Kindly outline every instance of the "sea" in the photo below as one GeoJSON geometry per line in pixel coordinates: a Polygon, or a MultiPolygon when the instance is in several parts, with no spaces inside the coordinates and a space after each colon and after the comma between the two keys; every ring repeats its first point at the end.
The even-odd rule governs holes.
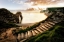
{"type": "MultiPolygon", "coordinates": [[[[22,14],[23,18],[22,23],[34,23],[39,22],[46,19],[48,16],[47,17],[44,13],[40,13],[40,11],[20,11],[22,14]]],[[[17,10],[13,11],[15,10],[10,11],[14,14],[16,14],[16,12],[19,12],[17,10]]]]}

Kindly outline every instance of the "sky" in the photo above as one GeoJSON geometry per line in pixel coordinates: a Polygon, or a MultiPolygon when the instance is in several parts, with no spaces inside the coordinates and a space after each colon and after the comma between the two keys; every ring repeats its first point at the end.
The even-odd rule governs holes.
{"type": "Polygon", "coordinates": [[[33,9],[34,10],[34,9],[40,10],[39,9],[44,9],[48,7],[64,7],[64,0],[0,0],[0,8],[5,8],[10,10],[26,10],[27,8],[28,10],[33,9]],[[34,8],[34,9],[33,8],[34,8]]]}

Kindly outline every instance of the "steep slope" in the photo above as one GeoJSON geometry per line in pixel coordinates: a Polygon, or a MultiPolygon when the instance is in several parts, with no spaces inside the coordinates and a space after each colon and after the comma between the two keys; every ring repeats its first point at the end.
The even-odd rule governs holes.
{"type": "Polygon", "coordinates": [[[23,41],[26,42],[64,42],[64,35],[63,37],[64,33],[63,35],[64,31],[64,24],[63,26],[64,22],[64,21],[59,23],[58,23],[53,27],[51,28],[47,31],[38,35],[34,37],[28,38],[30,39],[23,41]]]}
{"type": "Polygon", "coordinates": [[[13,23],[17,23],[13,21],[17,19],[15,15],[8,10],[4,8],[0,8],[0,28],[3,28],[14,27],[14,25],[17,26],[13,23]]]}
{"type": "MultiPolygon", "coordinates": [[[[26,42],[25,40],[28,39],[28,40],[32,37],[34,37],[38,35],[43,33],[53,27],[58,23],[64,21],[64,15],[63,10],[64,8],[61,7],[60,9],[58,8],[54,8],[56,9],[52,8],[53,9],[55,10],[51,10],[52,11],[48,13],[49,15],[49,13],[53,14],[46,19],[47,20],[42,21],[37,24],[32,26],[33,27],[27,28],[29,29],[22,30],[16,34],[18,34],[18,37],[17,37],[20,42],[21,42],[25,41],[26,42]],[[58,11],[59,10],[61,11],[58,11]],[[52,13],[51,13],[51,12],[52,12],[52,13]]],[[[49,11],[50,9],[47,10],[49,11]]],[[[31,42],[30,40],[29,42],[31,42]]]]}

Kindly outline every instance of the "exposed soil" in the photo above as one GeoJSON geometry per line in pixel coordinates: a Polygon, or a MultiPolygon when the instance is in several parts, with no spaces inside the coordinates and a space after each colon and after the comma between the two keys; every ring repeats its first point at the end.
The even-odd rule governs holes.
{"type": "MultiPolygon", "coordinates": [[[[17,29],[15,28],[6,28],[8,29],[2,28],[4,29],[0,29],[0,42],[17,42],[17,40],[16,35],[13,34],[13,30],[17,29]]],[[[24,24],[20,25],[23,27],[20,28],[25,29],[27,27],[34,25],[29,23],[28,24],[24,24]]]]}
{"type": "Polygon", "coordinates": [[[9,29],[5,30],[7,31],[1,32],[0,37],[0,42],[17,42],[15,34],[14,36],[12,32],[15,28],[11,28],[9,29]]]}

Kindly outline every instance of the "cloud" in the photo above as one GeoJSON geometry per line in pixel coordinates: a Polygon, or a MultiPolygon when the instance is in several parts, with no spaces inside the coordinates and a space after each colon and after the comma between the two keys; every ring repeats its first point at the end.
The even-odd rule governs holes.
{"type": "Polygon", "coordinates": [[[60,3],[64,2],[64,0],[10,0],[13,1],[19,4],[29,4],[33,6],[38,5],[47,5],[52,4],[56,4],[60,2],[60,3]]]}
{"type": "Polygon", "coordinates": [[[27,0],[26,2],[30,3],[33,2],[32,6],[33,5],[44,5],[55,4],[59,2],[62,3],[64,0],[27,0]]]}
{"type": "Polygon", "coordinates": [[[31,10],[31,11],[35,9],[37,10],[46,9],[48,7],[55,7],[60,6],[64,6],[63,3],[64,5],[64,0],[9,0],[14,2],[12,3],[16,3],[22,5],[19,7],[27,10],[31,10]]]}
{"type": "Polygon", "coordinates": [[[36,9],[32,8],[28,8],[28,9],[25,10],[27,11],[34,11],[36,9]]]}
{"type": "Polygon", "coordinates": [[[49,7],[62,7],[63,6],[64,7],[63,3],[64,5],[64,0],[27,0],[26,3],[31,4],[32,7],[39,10],[48,8],[49,7]]]}
{"type": "Polygon", "coordinates": [[[35,5],[35,7],[26,9],[26,11],[34,11],[39,10],[37,11],[41,10],[45,10],[45,8],[36,7],[35,5]]]}
{"type": "Polygon", "coordinates": [[[64,0],[9,0],[15,2],[19,4],[26,4],[24,5],[28,4],[33,6],[40,5],[47,5],[60,3],[64,2],[64,0]]]}

